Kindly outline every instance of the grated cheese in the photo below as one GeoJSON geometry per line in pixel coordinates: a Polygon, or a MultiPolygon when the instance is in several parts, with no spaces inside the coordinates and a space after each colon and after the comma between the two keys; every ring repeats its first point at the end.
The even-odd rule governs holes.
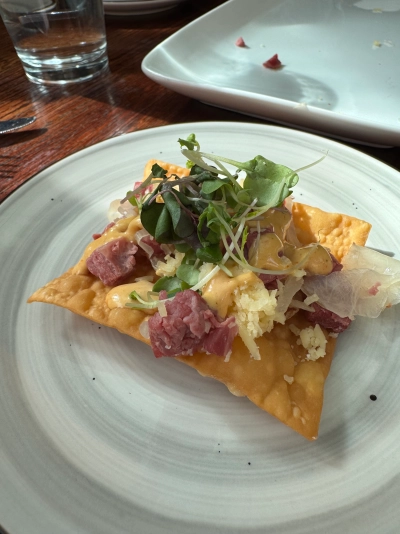
{"type": "Polygon", "coordinates": [[[160,300],[158,303],[158,310],[161,317],[167,317],[168,314],[167,311],[166,307],[165,302],[164,300],[160,300]]]}
{"type": "Polygon", "coordinates": [[[148,317],[141,322],[141,323],[139,327],[139,333],[146,339],[150,339],[150,336],[148,322],[148,317]]]}
{"type": "Polygon", "coordinates": [[[224,362],[227,363],[230,361],[231,353],[232,355],[232,350],[228,352],[225,357],[224,362]]]}
{"type": "Polygon", "coordinates": [[[295,277],[295,278],[299,279],[303,278],[307,274],[305,270],[303,269],[296,269],[291,272],[291,276],[295,277]]]}
{"type": "Polygon", "coordinates": [[[297,344],[301,344],[304,348],[308,350],[306,360],[311,361],[315,361],[320,358],[325,356],[326,352],[326,347],[327,341],[323,332],[320,326],[316,323],[315,327],[308,327],[300,331],[299,335],[299,339],[297,340],[297,344]]]}
{"type": "Polygon", "coordinates": [[[156,275],[161,277],[164,276],[174,276],[178,268],[181,264],[185,254],[179,252],[175,252],[175,257],[168,254],[165,258],[165,261],[158,261],[156,268],[156,275]]]}
{"type": "Polygon", "coordinates": [[[315,309],[310,306],[305,305],[303,301],[298,301],[300,300],[293,299],[290,304],[290,306],[291,308],[302,309],[306,311],[310,311],[313,312],[314,310],[315,309]]]}
{"type": "Polygon", "coordinates": [[[294,417],[296,418],[300,418],[301,416],[301,411],[299,407],[298,406],[294,406],[293,410],[292,411],[294,417]]]}
{"type": "Polygon", "coordinates": [[[135,282],[139,282],[143,280],[151,282],[153,282],[153,278],[155,278],[151,275],[147,275],[149,276],[144,276],[138,277],[134,279],[135,282]]]}
{"type": "Polygon", "coordinates": [[[289,330],[294,334],[297,336],[301,335],[300,334],[300,329],[293,324],[290,324],[289,326],[289,330]]]}
{"type": "Polygon", "coordinates": [[[268,291],[265,287],[261,280],[257,279],[251,284],[244,284],[236,288],[233,293],[233,302],[234,304],[232,313],[235,317],[239,330],[239,334],[253,358],[259,360],[261,357],[255,339],[272,330],[275,321],[284,324],[285,320],[285,313],[276,312],[277,300],[276,296],[277,290],[268,291]]]}
{"type": "Polygon", "coordinates": [[[319,299],[318,295],[314,293],[305,299],[304,300],[304,304],[309,305],[313,303],[318,301],[319,299]]]}

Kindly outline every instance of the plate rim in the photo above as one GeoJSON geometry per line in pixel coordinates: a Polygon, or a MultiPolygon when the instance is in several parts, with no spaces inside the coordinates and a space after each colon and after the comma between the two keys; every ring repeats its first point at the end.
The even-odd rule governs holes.
{"type": "Polygon", "coordinates": [[[400,171],[394,167],[355,147],[349,146],[339,140],[326,137],[316,132],[310,132],[279,124],[266,124],[248,121],[228,120],[208,120],[200,121],[182,122],[151,127],[133,131],[117,136],[108,138],[78,150],[44,168],[33,175],[29,179],[22,183],[4,199],[0,204],[0,213],[2,208],[6,203],[10,202],[10,198],[21,193],[21,189],[29,185],[37,179],[42,179],[42,174],[50,172],[56,167],[61,166],[65,163],[76,158],[83,157],[88,153],[98,150],[98,146],[107,146],[122,143],[129,139],[151,131],[173,129],[181,127],[185,128],[205,124],[217,127],[228,124],[240,128],[252,126],[251,127],[281,131],[289,131],[291,135],[305,136],[311,139],[319,139],[333,147],[341,147],[339,148],[350,155],[353,151],[360,157],[367,160],[372,164],[382,166],[399,178],[400,178],[400,171]]]}

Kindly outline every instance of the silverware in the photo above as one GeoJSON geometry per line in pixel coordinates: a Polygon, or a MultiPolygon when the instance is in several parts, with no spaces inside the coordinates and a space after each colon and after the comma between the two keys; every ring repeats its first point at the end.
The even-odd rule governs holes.
{"type": "Polygon", "coordinates": [[[37,119],[34,115],[33,117],[13,119],[10,120],[0,121],[0,134],[7,133],[17,129],[22,128],[32,123],[37,119]]]}

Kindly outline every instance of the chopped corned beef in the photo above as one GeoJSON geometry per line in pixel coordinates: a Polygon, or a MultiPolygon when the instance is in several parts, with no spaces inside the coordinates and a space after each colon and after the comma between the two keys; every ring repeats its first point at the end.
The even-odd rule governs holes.
{"type": "Polygon", "coordinates": [[[373,286],[368,289],[368,293],[373,296],[374,296],[378,293],[379,289],[380,286],[382,285],[381,282],[377,281],[373,286]]]}
{"type": "Polygon", "coordinates": [[[97,248],[88,258],[86,264],[89,271],[96,276],[107,286],[113,286],[120,283],[129,275],[133,272],[136,264],[135,254],[139,248],[135,244],[129,241],[124,236],[111,241],[97,248]]]}
{"type": "Polygon", "coordinates": [[[149,259],[153,258],[157,258],[157,260],[163,260],[166,254],[161,245],[149,234],[138,239],[138,246],[142,248],[146,253],[149,259]]]}
{"type": "MultiPolygon", "coordinates": [[[[138,193],[134,195],[137,199],[138,197],[146,195],[154,190],[154,185],[150,185],[146,187],[138,193]]],[[[134,190],[142,185],[143,182],[141,181],[138,181],[134,182],[134,190]]]]}
{"type": "Polygon", "coordinates": [[[282,65],[282,64],[278,57],[278,54],[275,54],[269,59],[263,63],[263,65],[265,68],[274,69],[278,69],[283,66],[282,65]]]}
{"type": "Polygon", "coordinates": [[[348,317],[343,318],[333,312],[322,307],[317,303],[315,302],[310,306],[314,308],[314,312],[305,312],[306,317],[310,322],[314,324],[318,324],[323,327],[336,333],[340,333],[344,331],[351,323],[351,319],[348,317]]]}
{"type": "Polygon", "coordinates": [[[332,270],[331,272],[335,272],[340,271],[343,269],[343,265],[330,253],[330,256],[332,260],[333,265],[332,270]]]}
{"type": "Polygon", "coordinates": [[[203,348],[207,353],[214,354],[225,357],[231,351],[233,341],[238,332],[238,328],[234,317],[230,317],[222,322],[218,322],[217,326],[211,328],[209,332],[205,337],[203,344],[203,348]]]}
{"type": "MultiPolygon", "coordinates": [[[[167,356],[190,355],[197,351],[204,351],[224,357],[231,349],[233,340],[238,331],[234,317],[230,317],[224,321],[220,321],[215,314],[208,306],[206,302],[197,292],[188,289],[178,293],[172,301],[165,301],[167,316],[161,316],[159,311],[151,317],[148,322],[151,345],[156,357],[167,356]]],[[[164,292],[160,292],[160,299],[165,297],[164,292]]]]}
{"type": "Polygon", "coordinates": [[[242,37],[240,37],[235,41],[235,45],[239,47],[246,47],[245,41],[244,41],[242,37]]]}
{"type": "Polygon", "coordinates": [[[277,281],[285,278],[286,276],[287,275],[282,275],[262,274],[262,273],[258,275],[261,280],[264,284],[265,288],[269,290],[273,290],[278,289],[278,285],[277,281]]]}

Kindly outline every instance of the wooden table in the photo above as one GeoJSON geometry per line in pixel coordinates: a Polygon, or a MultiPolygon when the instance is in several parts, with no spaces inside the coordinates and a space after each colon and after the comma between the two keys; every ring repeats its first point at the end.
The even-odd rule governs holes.
{"type": "MultiPolygon", "coordinates": [[[[0,201],[35,174],[57,161],[77,151],[106,139],[134,131],[173,123],[210,120],[265,122],[239,114],[217,109],[180,95],[158,85],[146,77],[141,70],[141,62],[147,53],[166,38],[191,21],[223,2],[219,0],[202,0],[198,2],[191,0],[170,11],[150,16],[122,17],[106,17],[107,37],[111,72],[90,82],[64,87],[37,85],[28,81],[2,22],[0,20],[0,70],[1,74],[0,97],[0,119],[37,115],[37,121],[25,130],[0,136],[0,201]]],[[[400,148],[384,149],[354,145],[354,147],[379,159],[400,170],[400,148]]]]}

